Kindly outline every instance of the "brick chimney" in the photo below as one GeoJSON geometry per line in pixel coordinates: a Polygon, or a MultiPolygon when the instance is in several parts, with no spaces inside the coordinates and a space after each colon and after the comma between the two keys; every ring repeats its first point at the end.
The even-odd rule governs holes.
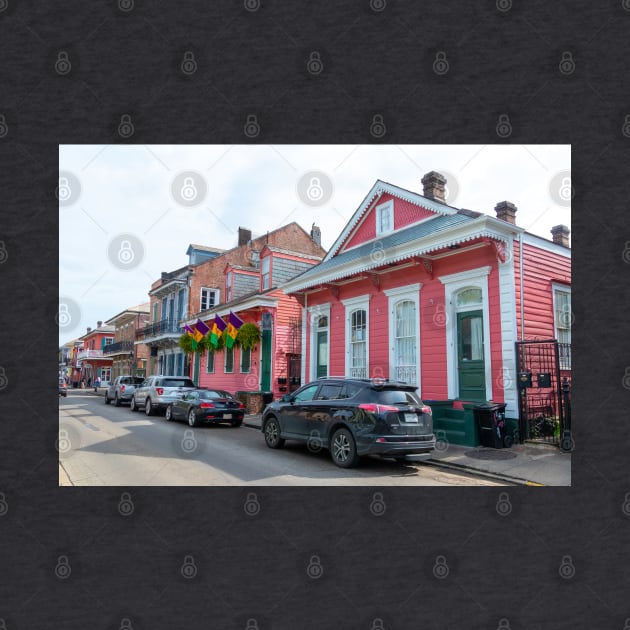
{"type": "Polygon", "coordinates": [[[512,202],[506,201],[502,201],[495,206],[495,210],[497,218],[512,224],[516,225],[515,216],[517,211],[517,207],[512,202]]]}
{"type": "Polygon", "coordinates": [[[238,246],[246,245],[252,238],[252,231],[242,227],[239,227],[238,232],[238,246]]]}
{"type": "Polygon", "coordinates": [[[317,245],[321,246],[321,232],[320,228],[313,223],[312,226],[310,234],[311,238],[317,245]]]}
{"type": "Polygon", "coordinates": [[[554,243],[569,248],[570,246],[569,237],[570,231],[568,227],[564,225],[558,225],[551,228],[552,239],[554,243]]]}
{"type": "Polygon", "coordinates": [[[435,171],[431,171],[423,176],[421,181],[424,187],[423,192],[424,197],[438,201],[442,203],[446,203],[445,198],[445,194],[446,178],[441,174],[435,171]]]}
{"type": "Polygon", "coordinates": [[[97,321],[97,328],[100,328],[102,326],[103,322],[101,321],[97,321]]]}
{"type": "Polygon", "coordinates": [[[92,328],[88,326],[87,329],[87,333],[90,333],[92,330],[92,328]]]}

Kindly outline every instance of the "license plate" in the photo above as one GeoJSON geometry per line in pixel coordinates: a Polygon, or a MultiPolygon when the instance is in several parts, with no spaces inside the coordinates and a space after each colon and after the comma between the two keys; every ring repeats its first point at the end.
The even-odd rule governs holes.
{"type": "Polygon", "coordinates": [[[232,414],[223,414],[223,419],[232,419],[232,414]]]}
{"type": "Polygon", "coordinates": [[[418,418],[416,414],[414,413],[405,413],[404,416],[404,422],[407,423],[418,423],[418,418]]]}

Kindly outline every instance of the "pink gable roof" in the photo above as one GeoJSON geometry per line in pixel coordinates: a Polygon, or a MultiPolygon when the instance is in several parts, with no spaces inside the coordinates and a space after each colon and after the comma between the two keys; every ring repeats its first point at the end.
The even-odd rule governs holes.
{"type": "Polygon", "coordinates": [[[341,245],[340,252],[359,245],[376,238],[376,207],[391,200],[394,202],[394,229],[396,230],[432,217],[439,216],[435,212],[404,199],[397,198],[388,193],[384,193],[379,199],[373,201],[363,218],[341,245]]]}

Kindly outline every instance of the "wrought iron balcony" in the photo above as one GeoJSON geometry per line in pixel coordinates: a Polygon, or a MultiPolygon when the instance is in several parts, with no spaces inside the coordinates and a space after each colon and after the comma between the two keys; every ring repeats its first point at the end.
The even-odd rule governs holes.
{"type": "Polygon", "coordinates": [[[98,359],[109,358],[104,356],[102,349],[88,349],[86,350],[82,350],[78,352],[77,356],[77,360],[81,361],[88,359],[98,359]]]}
{"type": "Polygon", "coordinates": [[[115,355],[120,354],[128,354],[133,351],[134,345],[132,341],[120,341],[105,346],[103,349],[103,354],[107,356],[115,355]]]}
{"type": "Polygon", "coordinates": [[[136,331],[135,338],[138,341],[142,340],[146,342],[152,339],[167,337],[178,337],[183,333],[183,329],[176,320],[162,320],[136,331]]]}

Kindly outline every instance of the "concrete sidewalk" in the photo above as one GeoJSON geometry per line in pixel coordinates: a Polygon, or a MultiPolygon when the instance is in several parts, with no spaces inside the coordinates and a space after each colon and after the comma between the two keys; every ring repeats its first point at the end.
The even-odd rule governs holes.
{"type": "MultiPolygon", "coordinates": [[[[508,449],[498,449],[483,447],[466,447],[438,441],[439,450],[434,450],[431,460],[423,460],[423,464],[458,470],[524,485],[571,486],[571,454],[562,452],[558,447],[552,445],[528,443],[515,445],[508,449]]],[[[252,428],[261,429],[261,414],[245,416],[244,425],[252,428]]],[[[413,462],[413,455],[408,459],[413,462]]]]}

